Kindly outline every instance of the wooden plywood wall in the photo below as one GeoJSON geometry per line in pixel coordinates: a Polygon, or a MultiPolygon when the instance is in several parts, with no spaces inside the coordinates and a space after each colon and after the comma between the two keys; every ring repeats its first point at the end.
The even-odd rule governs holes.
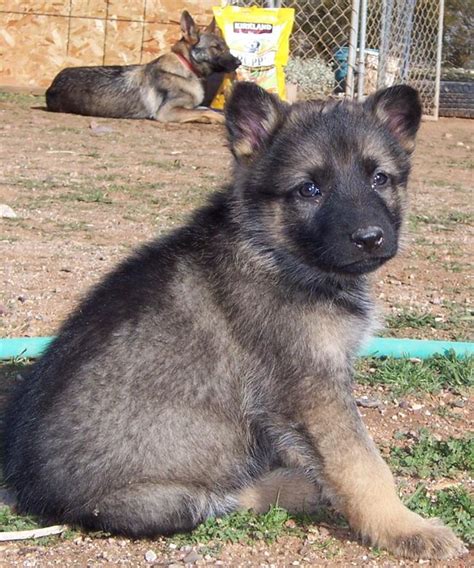
{"type": "Polygon", "coordinates": [[[211,17],[211,6],[219,4],[219,0],[0,0],[0,86],[36,90],[48,87],[55,75],[64,67],[86,65],[120,65],[146,63],[166,51],[180,36],[179,21],[182,10],[186,8],[200,25],[207,24],[211,17]]]}

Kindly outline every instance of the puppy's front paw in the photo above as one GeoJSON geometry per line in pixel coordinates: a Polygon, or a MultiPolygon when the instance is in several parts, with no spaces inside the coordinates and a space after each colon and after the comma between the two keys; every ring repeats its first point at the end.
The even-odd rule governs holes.
{"type": "Polygon", "coordinates": [[[380,544],[394,554],[400,556],[408,558],[439,559],[439,560],[457,557],[467,553],[467,550],[462,541],[455,535],[451,529],[447,527],[438,519],[425,520],[418,516],[419,521],[410,527],[408,525],[404,531],[402,528],[398,534],[392,533],[387,536],[380,544]]]}

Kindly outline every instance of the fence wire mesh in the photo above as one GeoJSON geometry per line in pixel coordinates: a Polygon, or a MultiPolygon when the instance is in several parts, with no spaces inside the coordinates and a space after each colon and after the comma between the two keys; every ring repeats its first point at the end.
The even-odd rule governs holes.
{"type": "MultiPolygon", "coordinates": [[[[364,95],[369,94],[378,88],[402,82],[413,86],[419,90],[425,114],[437,117],[438,105],[440,51],[439,46],[440,24],[444,0],[367,0],[366,41],[362,66],[364,73],[364,95]]],[[[281,0],[273,5],[295,8],[295,22],[290,43],[291,58],[287,70],[289,80],[304,83],[303,97],[332,96],[345,92],[348,72],[349,46],[352,13],[355,8],[358,12],[361,3],[357,0],[281,0]]],[[[235,0],[232,5],[269,7],[273,3],[265,0],[235,0]]],[[[358,94],[351,91],[352,96],[358,94]]],[[[361,59],[357,53],[357,60],[361,59]]]]}

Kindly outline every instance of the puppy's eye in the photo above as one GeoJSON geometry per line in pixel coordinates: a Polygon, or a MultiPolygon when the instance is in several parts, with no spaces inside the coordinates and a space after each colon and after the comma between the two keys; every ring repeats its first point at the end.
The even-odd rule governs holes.
{"type": "Polygon", "coordinates": [[[383,172],[378,172],[373,176],[372,181],[372,188],[381,187],[386,185],[389,179],[387,175],[383,172]]]}
{"type": "Polygon", "coordinates": [[[315,183],[311,182],[305,182],[299,187],[298,191],[299,195],[303,197],[308,198],[316,197],[321,195],[321,190],[317,187],[315,183]]]}

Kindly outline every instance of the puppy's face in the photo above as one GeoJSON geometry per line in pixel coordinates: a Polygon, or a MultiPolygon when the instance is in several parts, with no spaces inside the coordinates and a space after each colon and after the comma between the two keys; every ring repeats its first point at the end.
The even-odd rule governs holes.
{"type": "Polygon", "coordinates": [[[287,255],[302,266],[329,273],[355,275],[372,271],[396,254],[406,201],[406,187],[409,171],[409,157],[421,116],[421,109],[416,92],[411,88],[402,86],[379,92],[362,104],[343,102],[308,102],[289,107],[254,85],[241,83],[235,89],[227,109],[227,124],[232,151],[237,160],[237,189],[242,225],[253,243],[274,251],[275,256],[287,255]]]}

